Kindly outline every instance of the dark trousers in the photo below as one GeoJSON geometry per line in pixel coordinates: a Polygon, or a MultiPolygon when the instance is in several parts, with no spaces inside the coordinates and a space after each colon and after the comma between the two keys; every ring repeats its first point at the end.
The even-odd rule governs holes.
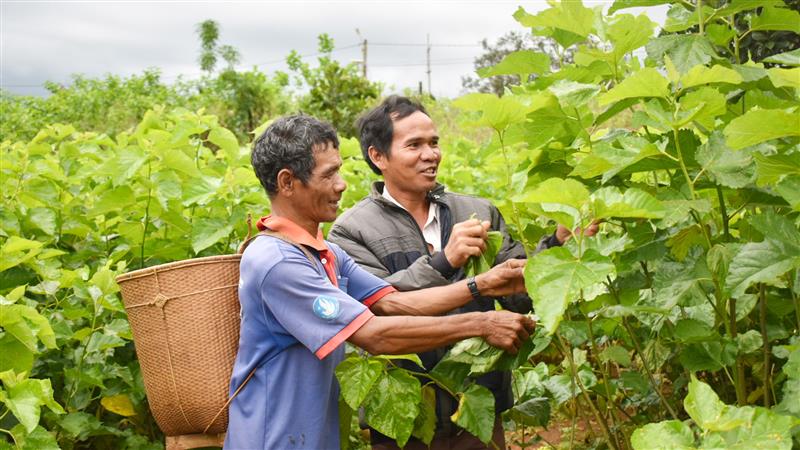
{"type": "MultiPolygon", "coordinates": [[[[464,430],[453,436],[434,437],[429,447],[417,439],[412,438],[403,449],[406,450],[494,450],[493,442],[499,450],[505,450],[505,437],[501,419],[498,417],[495,422],[492,438],[492,442],[487,445],[481,442],[478,438],[464,430]]],[[[401,448],[394,442],[385,442],[371,445],[373,450],[398,450],[401,448]]]]}

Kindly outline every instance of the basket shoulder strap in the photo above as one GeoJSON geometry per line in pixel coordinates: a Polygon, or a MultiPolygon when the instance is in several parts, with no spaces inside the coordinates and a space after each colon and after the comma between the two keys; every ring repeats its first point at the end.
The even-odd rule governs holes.
{"type": "Polygon", "coordinates": [[[316,259],[306,247],[300,244],[283,234],[269,230],[264,230],[253,236],[248,238],[239,246],[238,253],[243,253],[246,248],[251,244],[253,240],[259,236],[268,236],[276,238],[285,242],[299,249],[314,266],[316,263],[316,259]]]}

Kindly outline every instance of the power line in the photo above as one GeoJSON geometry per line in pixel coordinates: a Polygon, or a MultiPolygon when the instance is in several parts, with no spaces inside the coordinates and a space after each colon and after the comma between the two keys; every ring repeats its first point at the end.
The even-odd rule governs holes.
{"type": "Polygon", "coordinates": [[[430,44],[430,45],[422,43],[421,44],[413,43],[370,43],[370,45],[379,46],[409,47],[472,47],[481,47],[481,44],[430,44]]]}

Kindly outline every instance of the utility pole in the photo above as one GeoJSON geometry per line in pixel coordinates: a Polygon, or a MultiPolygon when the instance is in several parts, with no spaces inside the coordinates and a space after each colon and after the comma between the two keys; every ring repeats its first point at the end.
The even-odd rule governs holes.
{"type": "Polygon", "coordinates": [[[362,66],[362,77],[366,79],[367,77],[367,39],[362,37],[359,29],[357,27],[355,30],[357,35],[361,40],[362,60],[359,62],[362,66]]]}
{"type": "Polygon", "coordinates": [[[362,74],[363,78],[367,79],[367,40],[365,37],[362,42],[362,74]]]}
{"type": "Polygon", "coordinates": [[[431,74],[430,57],[431,51],[430,36],[431,35],[427,34],[427,67],[428,89],[428,94],[431,95],[431,74]]]}

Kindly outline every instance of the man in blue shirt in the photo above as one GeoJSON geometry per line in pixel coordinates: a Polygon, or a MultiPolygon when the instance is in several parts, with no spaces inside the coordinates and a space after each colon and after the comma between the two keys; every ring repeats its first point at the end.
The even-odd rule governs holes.
{"type": "Polygon", "coordinates": [[[486,295],[503,295],[524,291],[523,260],[511,260],[472,280],[418,291],[400,292],[355,264],[339,247],[324,240],[318,225],[335,220],[339,201],[346,186],[339,172],[342,162],[338,150],[338,138],[330,125],[303,115],[277,119],[255,142],[251,159],[255,172],[270,197],[273,214],[258,221],[259,228],[277,232],[303,249],[275,237],[257,237],[242,256],[239,294],[242,314],[240,344],[231,380],[231,392],[239,392],[230,405],[225,449],[334,449],[339,447],[338,404],[339,387],[333,371],[344,355],[345,340],[374,354],[399,354],[425,351],[477,335],[491,344],[514,353],[535,326],[526,316],[504,311],[465,314],[457,317],[418,317],[439,315],[469,302],[477,292],[486,295]]]}

